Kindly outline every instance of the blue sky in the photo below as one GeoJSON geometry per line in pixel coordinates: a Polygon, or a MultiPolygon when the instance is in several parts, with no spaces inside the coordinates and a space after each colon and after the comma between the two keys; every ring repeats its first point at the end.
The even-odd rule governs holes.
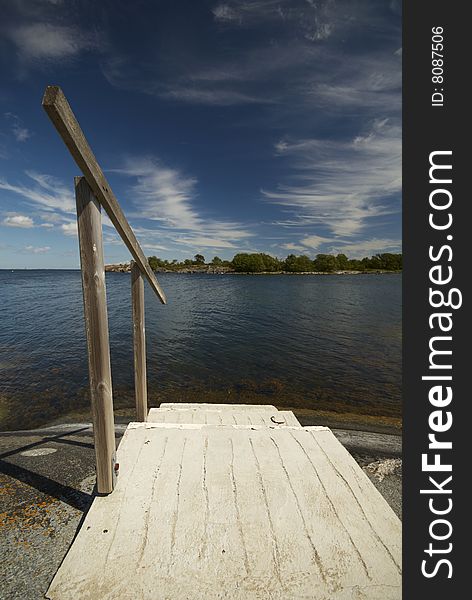
{"type": "MultiPolygon", "coordinates": [[[[401,19],[399,2],[376,0],[343,1],[331,0],[126,1],[11,0],[3,5],[0,33],[0,268],[75,268],[79,266],[73,185],[78,170],[40,105],[46,84],[61,85],[110,183],[146,254],[182,260],[198,253],[230,259],[237,251],[266,252],[283,258],[289,253],[345,252],[351,258],[401,249],[401,19]]],[[[128,261],[129,255],[105,215],[104,230],[106,262],[128,261]]]]}

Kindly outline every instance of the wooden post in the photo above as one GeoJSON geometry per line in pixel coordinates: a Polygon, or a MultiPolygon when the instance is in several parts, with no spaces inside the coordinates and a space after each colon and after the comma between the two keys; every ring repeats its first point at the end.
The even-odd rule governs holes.
{"type": "Polygon", "coordinates": [[[137,422],[145,422],[147,419],[148,408],[147,403],[147,385],[146,362],[145,329],[144,286],[144,280],[140,268],[136,262],[132,261],[131,274],[132,298],[133,332],[134,354],[135,392],[137,422]]]}
{"type": "Polygon", "coordinates": [[[101,219],[101,208],[85,178],[75,177],[75,186],[84,307],[88,355],[90,388],[96,459],[97,489],[98,493],[105,494],[111,493],[114,487],[115,441],[109,339],[101,219]]]}

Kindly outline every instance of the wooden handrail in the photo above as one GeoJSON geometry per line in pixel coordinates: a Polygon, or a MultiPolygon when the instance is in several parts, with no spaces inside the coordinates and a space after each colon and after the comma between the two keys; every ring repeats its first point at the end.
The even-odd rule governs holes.
{"type": "Polygon", "coordinates": [[[131,228],[84,135],[76,119],[64,94],[59,86],[48,86],[44,94],[42,105],[85,177],[96,198],[103,207],[144,275],[162,303],[166,304],[166,297],[151,268],[131,228]]]}
{"type": "Polygon", "coordinates": [[[111,493],[115,485],[117,469],[115,444],[113,402],[109,339],[101,215],[101,205],[105,208],[108,215],[133,257],[131,272],[135,386],[137,420],[143,422],[147,420],[147,397],[144,296],[144,275],[163,304],[167,303],[166,298],[92,151],[61,89],[56,86],[47,86],[42,105],[65,143],[84,176],[75,178],[75,186],[86,336],[87,340],[89,375],[96,460],[97,482],[97,491],[102,494],[111,493]]]}

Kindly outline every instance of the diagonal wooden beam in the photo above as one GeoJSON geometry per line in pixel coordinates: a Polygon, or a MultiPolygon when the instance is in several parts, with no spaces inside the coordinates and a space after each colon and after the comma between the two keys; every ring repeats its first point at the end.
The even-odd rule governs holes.
{"type": "Polygon", "coordinates": [[[96,198],[104,208],[107,214],[126,245],[141,271],[162,303],[166,304],[166,297],[149,264],[125,216],[90,147],[76,119],[64,94],[59,86],[48,86],[43,97],[42,105],[86,179],[96,198]]]}

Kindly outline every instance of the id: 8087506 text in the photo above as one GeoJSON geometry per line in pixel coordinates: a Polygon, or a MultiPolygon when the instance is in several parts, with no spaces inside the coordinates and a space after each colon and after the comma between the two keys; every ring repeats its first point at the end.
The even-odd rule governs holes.
{"type": "Polygon", "coordinates": [[[443,33],[445,29],[441,26],[432,27],[432,38],[431,79],[433,86],[433,91],[431,99],[432,105],[434,107],[442,107],[444,104],[444,90],[443,86],[444,80],[444,38],[443,33]]]}

